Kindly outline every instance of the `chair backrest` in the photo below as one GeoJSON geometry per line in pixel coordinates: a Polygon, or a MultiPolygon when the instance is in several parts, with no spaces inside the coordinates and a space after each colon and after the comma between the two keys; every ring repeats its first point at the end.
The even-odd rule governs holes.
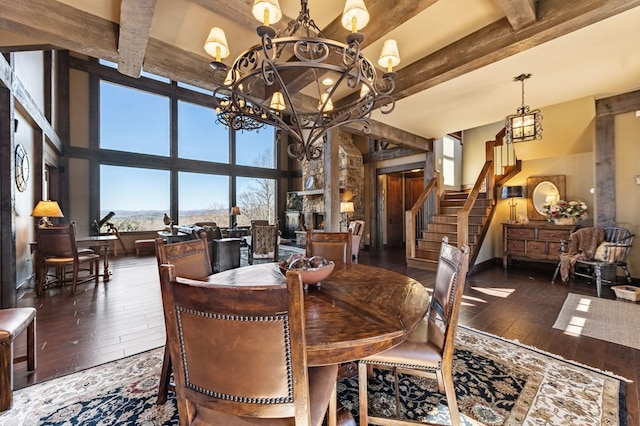
{"type": "Polygon", "coordinates": [[[173,362],[179,411],[188,408],[188,413],[178,412],[181,419],[205,420],[209,424],[229,424],[229,415],[253,417],[296,417],[295,424],[310,424],[309,395],[304,326],[302,278],[300,272],[288,271],[285,285],[243,286],[231,285],[207,285],[202,282],[176,277],[174,265],[160,265],[162,295],[167,331],[167,341],[173,362]]]}
{"type": "Polygon", "coordinates": [[[348,230],[355,236],[362,236],[364,230],[364,226],[365,222],[361,220],[354,220],[349,223],[348,230]]]}
{"type": "Polygon", "coordinates": [[[38,254],[44,258],[49,257],[62,257],[77,258],[76,234],[75,223],[67,225],[60,225],[45,227],[40,227],[36,228],[36,239],[38,247],[38,254]]]}
{"type": "Polygon", "coordinates": [[[267,220],[251,220],[251,227],[256,226],[262,226],[269,225],[269,221],[267,220]]]}
{"type": "Polygon", "coordinates": [[[618,247],[609,246],[608,252],[605,256],[610,263],[623,263],[627,261],[633,242],[634,236],[628,229],[620,227],[606,227],[604,230],[604,241],[610,243],[618,245],[618,247]]]}
{"type": "Polygon", "coordinates": [[[352,234],[349,232],[321,232],[307,231],[306,242],[306,257],[317,256],[321,256],[334,262],[336,266],[346,264],[352,263],[352,234]]]}
{"type": "Polygon", "coordinates": [[[277,259],[278,253],[278,230],[276,225],[269,225],[268,223],[265,225],[252,225],[251,230],[251,243],[250,248],[253,255],[266,255],[272,252],[274,259],[277,259]]]}
{"type": "Polygon", "coordinates": [[[455,335],[457,328],[460,307],[469,265],[469,248],[464,246],[460,249],[448,244],[448,238],[444,237],[441,246],[433,291],[427,315],[429,340],[441,348],[443,359],[452,359],[453,355],[455,335]],[[443,323],[444,329],[440,328],[439,321],[443,323]],[[433,335],[440,336],[440,339],[433,339],[433,335]]]}
{"type": "Polygon", "coordinates": [[[170,264],[174,265],[176,274],[183,277],[193,279],[200,279],[212,274],[212,268],[206,236],[200,238],[172,244],[165,244],[161,238],[156,238],[155,243],[158,266],[164,264],[170,264]]]}

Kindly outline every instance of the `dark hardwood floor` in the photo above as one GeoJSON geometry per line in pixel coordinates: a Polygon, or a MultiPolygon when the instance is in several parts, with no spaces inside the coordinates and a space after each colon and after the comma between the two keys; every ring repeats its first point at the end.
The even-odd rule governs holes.
{"type": "MultiPolygon", "coordinates": [[[[37,308],[37,325],[38,369],[32,373],[27,372],[24,363],[15,365],[14,385],[16,389],[164,345],[164,325],[155,256],[149,255],[137,257],[129,255],[111,258],[112,277],[110,281],[96,286],[91,282],[80,284],[76,295],[71,295],[68,287],[47,289],[41,297],[37,297],[31,287],[21,291],[18,306],[33,306],[37,308]]],[[[588,337],[567,335],[552,326],[569,292],[592,296],[596,296],[595,286],[581,280],[567,284],[550,284],[553,267],[518,264],[506,271],[500,265],[468,277],[460,320],[461,324],[521,342],[581,363],[617,374],[631,380],[626,389],[628,425],[640,425],[640,400],[637,383],[640,378],[640,351],[588,337]]],[[[361,250],[359,262],[386,268],[412,276],[430,288],[435,273],[406,267],[404,263],[404,249],[389,249],[378,253],[361,250]]],[[[23,353],[26,339],[21,335],[16,344],[16,353],[23,353]]],[[[605,286],[602,297],[615,298],[613,291],[605,286]]]]}

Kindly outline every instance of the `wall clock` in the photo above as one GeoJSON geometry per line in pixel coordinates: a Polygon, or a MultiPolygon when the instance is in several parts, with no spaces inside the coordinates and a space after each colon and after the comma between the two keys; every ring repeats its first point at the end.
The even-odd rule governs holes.
{"type": "Polygon", "coordinates": [[[30,168],[28,154],[26,150],[22,145],[18,144],[15,150],[15,180],[17,188],[20,192],[24,192],[27,188],[27,183],[29,178],[30,172],[30,168]]]}
{"type": "Polygon", "coordinates": [[[307,177],[306,181],[305,182],[305,189],[307,190],[309,190],[313,189],[315,181],[314,177],[310,176],[312,177],[307,177]]]}

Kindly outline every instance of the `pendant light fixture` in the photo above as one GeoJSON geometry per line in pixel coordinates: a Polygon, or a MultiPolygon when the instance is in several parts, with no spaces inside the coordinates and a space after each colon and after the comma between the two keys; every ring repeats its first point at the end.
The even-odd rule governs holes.
{"type": "Polygon", "coordinates": [[[534,140],[538,140],[542,138],[542,116],[539,109],[531,111],[529,107],[525,105],[524,96],[524,80],[529,79],[532,74],[523,74],[514,77],[514,81],[520,81],[522,86],[522,102],[515,115],[508,115],[505,125],[506,133],[505,137],[506,143],[512,143],[529,141],[534,140]]]}

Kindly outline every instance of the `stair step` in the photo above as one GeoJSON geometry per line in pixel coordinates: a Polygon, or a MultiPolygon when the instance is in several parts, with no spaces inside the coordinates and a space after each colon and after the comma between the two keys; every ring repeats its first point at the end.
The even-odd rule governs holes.
{"type": "Polygon", "coordinates": [[[438,262],[437,261],[415,258],[406,257],[407,266],[423,270],[432,271],[436,271],[438,262]]]}
{"type": "Polygon", "coordinates": [[[426,241],[435,242],[439,244],[442,242],[442,239],[445,235],[449,240],[449,244],[454,244],[457,240],[457,232],[432,232],[422,231],[422,238],[417,239],[418,245],[422,241],[426,241]]]}
{"type": "Polygon", "coordinates": [[[430,250],[439,251],[441,246],[442,241],[431,241],[423,239],[418,239],[417,242],[417,249],[426,250],[430,250]]]}
{"type": "Polygon", "coordinates": [[[427,225],[427,229],[422,231],[423,235],[426,232],[442,232],[453,233],[457,232],[457,223],[455,222],[453,223],[431,223],[427,225]]]}
{"type": "Polygon", "coordinates": [[[428,249],[416,248],[416,257],[420,259],[427,260],[429,260],[437,262],[439,257],[440,249],[439,245],[438,248],[434,250],[428,249]]]}
{"type": "MultiPolygon", "coordinates": [[[[432,216],[432,223],[445,224],[457,224],[457,214],[440,214],[432,216]]],[[[481,215],[469,214],[469,223],[477,223],[482,221],[485,217],[485,215],[481,215]]]]}

